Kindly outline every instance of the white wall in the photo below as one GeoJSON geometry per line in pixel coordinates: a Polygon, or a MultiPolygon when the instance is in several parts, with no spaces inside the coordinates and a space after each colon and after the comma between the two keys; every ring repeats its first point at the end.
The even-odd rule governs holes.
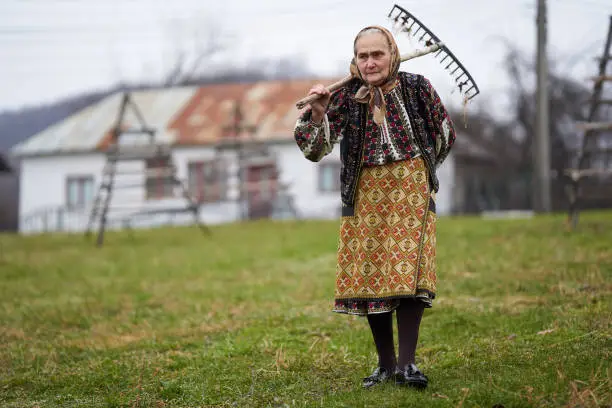
{"type": "Polygon", "coordinates": [[[104,165],[104,156],[95,154],[82,155],[26,158],[22,160],[20,168],[20,202],[19,209],[22,216],[47,207],[62,206],[66,204],[66,177],[70,175],[81,176],[94,176],[94,184],[97,184],[104,165]]]}
{"type": "Polygon", "coordinates": [[[453,192],[455,180],[454,175],[455,161],[451,150],[451,153],[437,170],[437,174],[440,184],[438,193],[436,195],[436,207],[438,215],[447,215],[451,213],[452,209],[453,192]]]}
{"type": "MultiPolygon", "coordinates": [[[[19,215],[20,221],[19,231],[24,233],[60,230],[82,231],[86,229],[90,213],[90,208],[79,210],[65,211],[66,201],[66,178],[70,176],[91,176],[94,180],[94,198],[102,179],[102,174],[106,159],[103,154],[83,154],[48,157],[23,158],[21,166],[19,215]]],[[[128,175],[117,175],[108,213],[109,228],[121,227],[131,214],[149,210],[162,209],[184,209],[187,204],[179,189],[175,189],[176,197],[158,200],[147,200],[145,192],[144,162],[118,162],[117,172],[127,171],[135,173],[128,175]],[[128,184],[130,188],[120,188],[128,184]]],[[[233,203],[215,203],[202,206],[200,210],[200,218],[206,225],[236,220],[239,208],[233,203]]],[[[211,157],[213,150],[205,148],[180,148],[173,153],[178,175],[187,188],[187,165],[189,161],[211,157]]],[[[175,224],[193,223],[193,213],[187,212],[182,214],[163,214],[134,218],[131,225],[135,227],[170,223],[175,224]]]]}
{"type": "MultiPolygon", "coordinates": [[[[293,197],[299,216],[305,218],[339,218],[339,208],[341,204],[340,196],[340,192],[321,192],[318,188],[318,163],[312,162],[306,159],[296,143],[275,146],[274,151],[278,154],[281,177],[281,182],[290,184],[290,192],[293,197]]],[[[333,151],[329,155],[322,159],[319,163],[330,161],[340,161],[339,146],[335,146],[333,151]]]]}
{"type": "MultiPolygon", "coordinates": [[[[28,158],[22,160],[21,166],[19,215],[20,214],[20,232],[34,232],[59,229],[75,231],[82,231],[86,228],[90,210],[75,211],[44,216],[44,209],[64,208],[66,204],[66,178],[70,176],[91,176],[94,180],[94,194],[97,193],[106,161],[103,154],[84,154],[28,158]],[[23,222],[28,215],[30,219],[27,224],[23,222]],[[40,217],[31,217],[37,213],[40,217]]],[[[319,163],[339,160],[339,146],[335,146],[331,154],[318,163],[307,160],[295,143],[286,143],[273,146],[273,150],[277,155],[281,182],[288,184],[300,217],[333,219],[339,217],[340,192],[320,192],[318,186],[319,163]]],[[[159,200],[146,200],[144,183],[143,162],[119,162],[118,171],[133,170],[135,175],[116,176],[115,185],[134,184],[138,186],[127,189],[114,188],[109,217],[110,227],[120,227],[129,214],[145,210],[168,208],[184,209],[187,204],[177,188],[175,198],[159,200]]],[[[200,209],[200,219],[208,225],[239,220],[240,208],[236,202],[228,201],[204,205],[200,209]]],[[[452,153],[438,171],[440,182],[440,190],[436,198],[438,215],[451,213],[453,181],[453,160],[452,153]]],[[[213,157],[215,152],[212,148],[200,147],[179,147],[174,150],[173,155],[179,177],[187,188],[189,162],[213,157]]],[[[188,212],[181,214],[161,214],[154,217],[134,218],[132,226],[146,226],[167,223],[178,224],[193,223],[192,214],[188,212]]],[[[229,185],[231,196],[237,195],[237,164],[230,153],[229,185]]]]}
{"type": "MultiPolygon", "coordinates": [[[[70,155],[50,157],[40,157],[26,158],[21,161],[20,173],[19,224],[20,232],[45,230],[45,223],[47,228],[53,229],[52,224],[57,222],[57,217],[53,216],[51,210],[66,206],[66,176],[92,176],[94,180],[94,186],[98,184],[105,161],[103,154],[88,154],[86,155],[70,155]],[[31,222],[24,224],[24,217],[31,217],[31,222]],[[46,219],[44,213],[48,214],[46,219]]],[[[83,214],[79,214],[77,218],[82,222],[83,214]]],[[[74,224],[74,220],[70,220],[70,224],[74,224]]]]}
{"type": "MultiPolygon", "coordinates": [[[[299,216],[306,218],[335,218],[339,216],[340,192],[323,193],[318,190],[318,164],[308,161],[295,143],[284,143],[271,146],[272,151],[277,157],[280,176],[280,182],[289,185],[289,192],[293,197],[299,216]]],[[[187,180],[187,166],[190,161],[212,158],[215,153],[213,149],[202,147],[185,147],[175,149],[174,156],[179,175],[183,180],[187,180]]],[[[223,203],[206,205],[202,210],[203,220],[210,223],[227,222],[239,219],[239,206],[235,203],[231,201],[223,203]]],[[[229,180],[230,198],[235,199],[238,193],[237,163],[233,154],[229,153],[227,157],[229,180]]],[[[332,153],[321,161],[340,160],[338,146],[332,153]]]]}
{"type": "MultiPolygon", "coordinates": [[[[340,192],[323,193],[318,190],[318,163],[314,163],[307,160],[297,146],[288,144],[276,148],[281,160],[282,181],[291,183],[291,192],[294,196],[299,211],[305,218],[337,218],[340,204],[340,192]]],[[[454,182],[454,160],[451,153],[437,171],[440,187],[436,197],[436,209],[438,215],[446,215],[451,212],[452,202],[452,194],[454,182]]],[[[334,160],[340,162],[339,146],[337,144],[331,154],[322,159],[320,163],[334,160]]]]}

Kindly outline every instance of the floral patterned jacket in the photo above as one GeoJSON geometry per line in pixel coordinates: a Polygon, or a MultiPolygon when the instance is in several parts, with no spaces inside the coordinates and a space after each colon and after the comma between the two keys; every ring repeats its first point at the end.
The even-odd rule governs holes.
{"type": "MultiPolygon", "coordinates": [[[[311,121],[311,110],[307,110],[298,118],[294,131],[294,136],[297,144],[307,159],[316,163],[330,153],[336,143],[340,142],[341,170],[341,186],[342,216],[354,216],[354,197],[360,172],[363,165],[365,132],[369,112],[366,104],[356,102],[353,97],[361,85],[360,79],[353,79],[349,84],[333,94],[322,124],[318,125],[311,121]]],[[[428,169],[430,185],[433,191],[438,191],[440,185],[435,171],[448,155],[456,137],[453,124],[439,96],[429,81],[422,75],[399,72],[400,89],[404,106],[409,119],[414,142],[423,158],[428,169]]]]}

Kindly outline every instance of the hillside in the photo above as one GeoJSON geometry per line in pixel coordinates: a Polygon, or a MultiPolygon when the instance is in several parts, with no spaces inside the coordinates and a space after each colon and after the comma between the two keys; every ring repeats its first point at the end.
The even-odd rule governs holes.
{"type": "Polygon", "coordinates": [[[366,320],[331,313],[338,222],[257,222],[214,227],[209,237],[192,228],[109,233],[102,250],[79,235],[22,237],[0,236],[0,405],[4,407],[320,407],[478,407],[591,407],[612,405],[610,373],[612,285],[612,212],[584,214],[578,231],[568,232],[561,216],[540,217],[533,220],[482,220],[478,218],[440,218],[438,244],[439,291],[433,307],[425,312],[416,360],[430,378],[430,387],[422,393],[389,385],[367,391],[360,390],[360,381],[377,363],[366,320]]]}
{"type": "Polygon", "coordinates": [[[69,98],[56,102],[34,107],[29,107],[19,110],[0,112],[0,151],[6,151],[18,143],[39,132],[59,121],[98,101],[115,90],[107,90],[109,91],[93,92],[69,98]]]}

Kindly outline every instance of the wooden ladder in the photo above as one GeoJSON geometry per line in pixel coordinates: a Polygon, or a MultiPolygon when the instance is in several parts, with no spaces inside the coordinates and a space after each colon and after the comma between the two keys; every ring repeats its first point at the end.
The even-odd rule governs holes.
{"type": "Polygon", "coordinates": [[[566,169],[565,173],[570,178],[567,190],[569,205],[568,221],[572,229],[577,228],[581,202],[586,196],[581,189],[581,181],[588,177],[612,176],[612,144],[603,150],[598,146],[598,142],[612,131],[612,121],[597,121],[600,107],[604,105],[612,105],[612,100],[602,98],[604,82],[612,81],[612,76],[606,73],[607,64],[612,58],[611,54],[612,40],[612,16],[610,16],[608,34],[603,54],[599,61],[599,72],[597,76],[591,79],[594,81],[592,97],[590,101],[589,114],[586,122],[578,124],[578,129],[583,132],[582,142],[578,152],[575,168],[566,169]],[[602,160],[607,154],[607,168],[597,167],[589,167],[589,159],[595,154],[602,160]]]}
{"type": "MultiPolygon", "coordinates": [[[[187,204],[181,211],[191,211],[195,222],[202,231],[210,232],[200,221],[198,204],[194,201],[187,189],[177,175],[177,169],[173,162],[171,147],[155,143],[155,130],[146,125],[142,115],[128,93],[124,93],[118,116],[112,131],[112,137],[111,144],[106,152],[106,161],[99,186],[91,210],[85,235],[89,238],[97,220],[98,222],[97,246],[103,246],[105,232],[108,222],[108,217],[114,190],[119,189],[141,188],[146,185],[146,180],[153,177],[157,180],[162,180],[163,188],[178,188],[187,204]],[[148,138],[148,144],[130,146],[121,144],[121,137],[126,134],[146,134],[148,138]],[[149,162],[154,164],[153,169],[123,171],[118,169],[118,162],[149,162]],[[132,129],[124,129],[124,118],[129,105],[140,123],[140,128],[132,129]],[[118,182],[119,176],[144,176],[144,180],[131,181],[123,184],[118,182]]],[[[156,208],[157,209],[142,212],[143,214],[152,215],[160,213],[176,212],[176,209],[156,208]]],[[[138,206],[130,208],[138,211],[138,206]]],[[[111,207],[116,210],[121,207],[111,207]]],[[[122,209],[130,209],[126,206],[122,209]]]]}

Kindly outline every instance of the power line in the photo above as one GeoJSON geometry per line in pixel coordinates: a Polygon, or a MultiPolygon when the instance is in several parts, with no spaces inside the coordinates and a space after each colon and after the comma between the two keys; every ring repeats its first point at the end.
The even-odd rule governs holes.
{"type": "Polygon", "coordinates": [[[570,6],[577,6],[581,8],[582,9],[584,9],[584,6],[600,7],[605,8],[611,11],[612,11],[612,6],[611,8],[609,1],[605,4],[594,0],[582,0],[579,2],[574,1],[576,0],[561,0],[561,2],[566,3],[563,5],[570,6]]]}
{"type": "MultiPolygon", "coordinates": [[[[232,17],[257,17],[266,16],[271,18],[291,15],[320,14],[323,7],[327,13],[337,11],[353,3],[351,0],[338,0],[330,4],[329,2],[313,3],[309,2],[307,6],[296,8],[277,8],[276,10],[259,7],[255,10],[233,11],[221,14],[227,14],[232,17]]],[[[166,20],[193,20],[193,12],[208,12],[201,8],[191,9],[190,7],[188,15],[171,14],[165,13],[163,14],[166,20]]],[[[370,14],[371,10],[363,8],[350,10],[352,15],[356,13],[370,14]]],[[[116,8],[108,9],[107,16],[117,16],[117,12],[116,8]]],[[[45,4],[53,2],[70,2],[73,0],[44,0],[45,4]]],[[[195,5],[199,5],[199,0],[181,0],[195,5]]],[[[218,13],[218,10],[208,11],[213,18],[218,13]]],[[[129,18],[129,24],[133,25],[139,21],[129,18]]],[[[29,29],[38,31],[41,27],[30,27],[29,29]]],[[[43,27],[41,28],[54,30],[56,27],[43,27]]],[[[132,0],[133,3],[140,3],[142,0],[132,0]]],[[[88,26],[77,27],[75,29],[87,28],[88,26]]],[[[147,8],[150,8],[149,3],[141,2],[147,4],[147,8]]],[[[71,13],[77,15],[82,15],[82,13],[71,13]]],[[[98,11],[97,15],[98,19],[100,15],[98,11]]],[[[159,8],[160,12],[165,10],[159,8]]],[[[41,13],[42,16],[48,13],[41,13]]],[[[0,33],[4,29],[0,28],[0,33]]],[[[122,3],[128,2],[124,0],[122,3]]],[[[177,9],[177,7],[172,8],[177,9]]]]}

